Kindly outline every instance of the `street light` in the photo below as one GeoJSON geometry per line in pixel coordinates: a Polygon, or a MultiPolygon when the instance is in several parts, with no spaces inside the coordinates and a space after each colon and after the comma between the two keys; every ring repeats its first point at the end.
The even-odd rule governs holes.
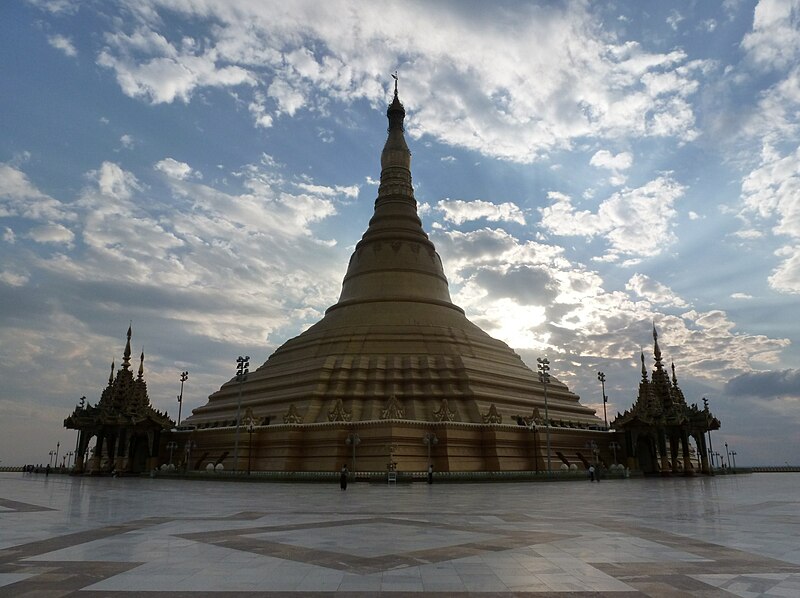
{"type": "Polygon", "coordinates": [[[605,393],[604,386],[606,379],[605,375],[601,370],[597,375],[598,380],[601,382],[602,395],[604,412],[604,416],[605,428],[608,429],[608,425],[606,408],[606,404],[608,399],[605,393]]]}
{"type": "Polygon", "coordinates": [[[57,449],[56,449],[54,465],[57,467],[57,462],[60,449],[60,442],[61,441],[57,442],[57,449]]]}
{"type": "Polygon", "coordinates": [[[726,441],[724,444],[726,452],[727,457],[727,461],[730,467],[731,460],[730,453],[728,449],[728,444],[726,441]]]}
{"type": "Polygon", "coordinates": [[[169,461],[169,465],[172,465],[173,457],[173,450],[178,446],[176,441],[172,440],[174,441],[170,441],[166,444],[166,448],[169,449],[170,453],[169,461]]]}
{"type": "Polygon", "coordinates": [[[55,451],[51,450],[52,451],[49,451],[50,460],[49,462],[50,466],[52,466],[53,460],[53,456],[55,455],[55,451]]]}
{"type": "Polygon", "coordinates": [[[737,453],[736,451],[731,451],[731,453],[730,454],[733,459],[733,470],[735,473],[736,469],[736,462],[735,457],[737,453]]]}
{"type": "Polygon", "coordinates": [[[67,467],[69,468],[71,466],[72,458],[75,454],[73,451],[71,451],[67,453],[68,460],[67,461],[67,467]]]}
{"type": "Polygon", "coordinates": [[[249,356],[239,356],[237,359],[237,372],[236,379],[239,384],[239,390],[237,410],[234,455],[234,471],[238,471],[238,450],[240,427],[241,420],[240,419],[243,385],[247,378],[249,371],[249,356]]]}
{"type": "Polygon", "coordinates": [[[345,440],[346,444],[352,446],[352,454],[353,452],[352,461],[352,471],[355,472],[356,470],[356,448],[358,444],[362,441],[357,433],[350,433],[345,440]]]}
{"type": "Polygon", "coordinates": [[[247,427],[247,431],[249,435],[248,458],[248,477],[251,472],[251,466],[252,444],[252,435],[255,430],[256,426],[254,420],[250,417],[247,427]]]}
{"type": "Polygon", "coordinates": [[[427,446],[428,462],[429,468],[432,464],[431,457],[431,451],[432,445],[438,444],[438,438],[435,433],[429,432],[424,435],[423,441],[427,446]]]}
{"type": "Polygon", "coordinates": [[[188,371],[183,371],[180,375],[180,383],[181,381],[180,393],[177,398],[179,405],[179,410],[178,421],[177,426],[180,426],[181,418],[182,403],[184,383],[188,378],[188,371]]]}
{"type": "Polygon", "coordinates": [[[551,474],[550,451],[550,424],[548,408],[547,391],[547,386],[550,382],[549,365],[549,360],[546,358],[537,358],[537,366],[539,374],[539,381],[542,383],[544,391],[544,397],[546,428],[547,471],[549,477],[551,474]]]}
{"type": "Polygon", "coordinates": [[[709,406],[709,402],[704,396],[702,399],[704,405],[704,409],[706,416],[706,422],[709,427],[707,432],[708,436],[709,449],[709,453],[711,460],[711,465],[712,471],[715,467],[713,446],[711,441],[710,416],[709,406]]]}
{"type": "Polygon", "coordinates": [[[614,462],[615,466],[617,464],[617,460],[616,451],[621,448],[620,444],[615,441],[609,442],[609,446],[613,451],[614,462]]]}

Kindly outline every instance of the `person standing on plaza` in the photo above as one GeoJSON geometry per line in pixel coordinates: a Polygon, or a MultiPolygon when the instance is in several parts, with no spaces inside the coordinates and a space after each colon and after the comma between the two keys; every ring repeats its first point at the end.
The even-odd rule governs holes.
{"type": "Polygon", "coordinates": [[[433,468],[432,464],[429,464],[428,468],[427,477],[427,483],[432,485],[433,481],[433,468]]]}
{"type": "Polygon", "coordinates": [[[348,474],[348,469],[345,463],[342,467],[340,474],[340,486],[341,490],[347,490],[348,474]]]}
{"type": "Polygon", "coordinates": [[[590,482],[594,482],[595,478],[595,469],[593,465],[590,465],[588,470],[589,474],[590,482]]]}

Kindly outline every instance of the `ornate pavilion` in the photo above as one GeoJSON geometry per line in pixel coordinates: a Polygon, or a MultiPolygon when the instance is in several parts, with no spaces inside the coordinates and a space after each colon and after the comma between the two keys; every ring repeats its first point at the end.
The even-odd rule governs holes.
{"type": "Polygon", "coordinates": [[[612,464],[602,420],[559,380],[550,377],[546,390],[538,377],[507,344],[491,337],[465,317],[464,311],[452,303],[441,260],[418,218],[411,174],[411,155],[404,136],[405,111],[395,86],[394,98],[388,109],[388,137],[382,152],[380,184],[372,218],[351,257],[338,300],[319,322],[278,348],[261,367],[228,381],[185,421],[173,436],[180,446],[196,447],[190,469],[220,464],[227,470],[332,471],[347,463],[352,471],[425,470],[431,461],[436,471],[545,471],[548,467],[547,437],[550,441],[549,468],[585,468],[595,456],[588,447],[593,440],[602,460],[612,464]]]}
{"type": "Polygon", "coordinates": [[[65,428],[79,430],[74,473],[107,473],[113,471],[124,473],[138,473],[158,467],[163,446],[162,435],[172,429],[176,423],[165,414],[151,407],[144,375],[144,351],[141,355],[136,379],[130,365],[132,332],[129,326],[121,369],[114,373],[115,365],[112,361],[108,383],[95,407],[82,401],[64,422],[65,428]],[[93,438],[95,442],[91,454],[87,456],[87,450],[93,438]]]}
{"type": "Polygon", "coordinates": [[[657,332],[654,326],[653,331],[655,366],[650,380],[646,371],[644,353],[641,354],[642,374],[637,400],[631,408],[614,420],[611,426],[624,435],[624,448],[631,468],[646,473],[677,474],[690,475],[696,471],[695,464],[699,455],[702,473],[710,473],[706,435],[710,431],[720,429],[720,421],[711,414],[706,403],[702,410],[695,404],[689,406],[678,384],[674,363],[671,364],[672,380],[664,367],[657,332]],[[694,440],[696,449],[693,459],[690,439],[694,440]]]}

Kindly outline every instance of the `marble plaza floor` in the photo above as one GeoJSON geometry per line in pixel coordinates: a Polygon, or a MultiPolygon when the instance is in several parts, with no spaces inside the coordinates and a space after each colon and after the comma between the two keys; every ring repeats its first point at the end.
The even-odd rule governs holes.
{"type": "Polygon", "coordinates": [[[768,474],[668,479],[637,479],[590,482],[377,485],[351,484],[345,493],[333,484],[246,483],[135,478],[74,478],[58,475],[0,473],[0,596],[216,596],[293,595],[398,596],[424,592],[432,595],[536,596],[800,596],[800,474],[768,474]]]}

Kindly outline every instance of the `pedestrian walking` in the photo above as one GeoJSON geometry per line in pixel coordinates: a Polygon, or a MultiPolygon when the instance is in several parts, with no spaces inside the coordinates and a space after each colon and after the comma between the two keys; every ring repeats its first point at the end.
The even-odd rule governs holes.
{"type": "Polygon", "coordinates": [[[433,468],[432,464],[429,464],[428,468],[427,477],[427,483],[432,485],[433,481],[433,468]]]}
{"type": "Polygon", "coordinates": [[[594,482],[595,478],[595,469],[593,465],[590,465],[588,470],[589,474],[590,482],[594,482]]]}
{"type": "Polygon", "coordinates": [[[348,474],[348,469],[345,463],[342,467],[340,474],[340,486],[341,490],[347,490],[348,474]]]}

